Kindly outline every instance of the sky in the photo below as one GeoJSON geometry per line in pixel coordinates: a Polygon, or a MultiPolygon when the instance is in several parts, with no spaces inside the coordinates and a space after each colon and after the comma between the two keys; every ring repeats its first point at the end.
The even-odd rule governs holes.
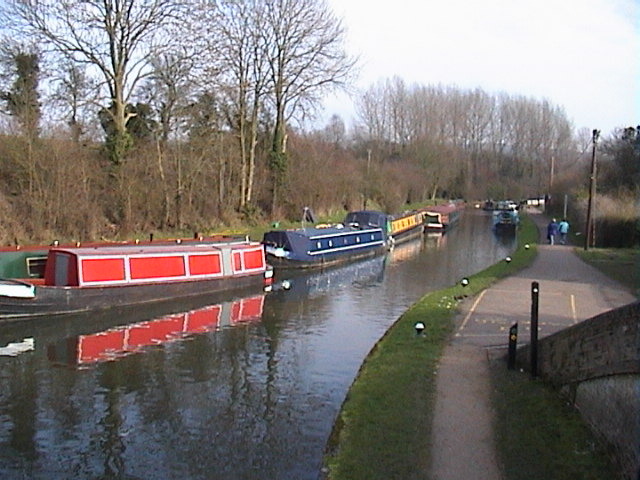
{"type": "MultiPolygon", "coordinates": [[[[354,87],[364,90],[379,81],[398,76],[407,84],[456,86],[463,90],[479,88],[490,94],[504,93],[546,100],[563,109],[576,129],[600,129],[603,135],[609,135],[615,128],[640,125],[640,0],[326,0],[346,29],[346,50],[360,59],[360,74],[354,87]]],[[[347,94],[329,95],[324,104],[323,122],[334,114],[340,115],[348,126],[354,123],[355,112],[351,98],[347,94]]]]}

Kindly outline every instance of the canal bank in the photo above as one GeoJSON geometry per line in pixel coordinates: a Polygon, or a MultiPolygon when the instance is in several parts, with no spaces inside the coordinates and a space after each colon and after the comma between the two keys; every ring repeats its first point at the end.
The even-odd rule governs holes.
{"type": "MultiPolygon", "coordinates": [[[[493,440],[493,409],[487,352],[506,345],[508,326],[519,319],[524,333],[530,310],[531,281],[540,281],[542,293],[541,312],[543,335],[629,301],[634,298],[609,279],[577,259],[570,247],[538,245],[538,256],[533,255],[534,248],[524,249],[525,242],[532,245],[539,237],[532,223],[532,230],[521,230],[519,245],[510,263],[502,262],[470,278],[469,287],[461,286],[427,295],[396,322],[367,359],[345,402],[329,445],[326,473],[333,480],[361,478],[474,478],[499,479],[503,474],[493,440]],[[414,322],[426,319],[426,336],[410,338],[414,322]],[[404,364],[399,352],[411,360],[404,364]]],[[[530,216],[539,228],[545,225],[545,218],[537,213],[530,216]]],[[[570,470],[572,452],[559,452],[570,470]]],[[[580,458],[574,462],[584,464],[582,452],[572,453],[580,458]]]]}
{"type": "Polygon", "coordinates": [[[336,417],[363,360],[396,319],[427,292],[449,287],[463,276],[484,270],[514,252],[516,238],[496,238],[491,229],[491,217],[482,211],[469,210],[446,235],[429,235],[398,246],[386,256],[325,271],[285,277],[290,288],[246,298],[228,298],[220,303],[180,307],[180,315],[159,316],[143,310],[139,315],[47,321],[45,329],[28,323],[0,332],[0,346],[24,347],[23,353],[0,357],[0,474],[1,478],[66,479],[141,477],[150,480],[174,478],[234,480],[264,478],[317,480],[325,447],[336,417]],[[143,335],[150,345],[132,349],[132,333],[143,335]],[[198,332],[186,333],[183,326],[198,325],[198,332]],[[103,349],[86,350],[89,344],[103,349]]]}

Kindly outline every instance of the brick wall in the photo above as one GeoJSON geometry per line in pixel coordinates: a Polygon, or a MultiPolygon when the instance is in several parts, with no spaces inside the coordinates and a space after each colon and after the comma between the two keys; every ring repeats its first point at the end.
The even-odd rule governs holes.
{"type": "MultiPolygon", "coordinates": [[[[626,478],[633,479],[640,478],[640,302],[636,302],[592,318],[540,340],[538,347],[538,373],[541,378],[561,389],[574,403],[585,419],[611,446],[626,478]]],[[[518,364],[525,369],[529,364],[529,345],[518,349],[518,364]]]]}

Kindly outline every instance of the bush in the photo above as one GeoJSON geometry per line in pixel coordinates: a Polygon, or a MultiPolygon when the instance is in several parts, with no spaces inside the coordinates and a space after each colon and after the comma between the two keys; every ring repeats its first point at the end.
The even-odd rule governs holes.
{"type": "Polygon", "coordinates": [[[596,220],[596,246],[606,248],[629,248],[640,245],[640,219],[633,220],[629,219],[613,218],[608,217],[596,220]]]}

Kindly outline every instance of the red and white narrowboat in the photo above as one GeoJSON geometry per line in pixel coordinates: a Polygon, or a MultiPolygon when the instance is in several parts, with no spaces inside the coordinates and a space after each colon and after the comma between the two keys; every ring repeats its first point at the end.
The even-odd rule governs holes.
{"type": "Polygon", "coordinates": [[[253,286],[268,286],[272,279],[272,270],[266,263],[264,249],[261,243],[248,241],[233,242],[156,245],[102,246],[83,248],[51,248],[48,253],[43,284],[0,278],[0,321],[57,315],[62,315],[164,302],[253,286]]]}

